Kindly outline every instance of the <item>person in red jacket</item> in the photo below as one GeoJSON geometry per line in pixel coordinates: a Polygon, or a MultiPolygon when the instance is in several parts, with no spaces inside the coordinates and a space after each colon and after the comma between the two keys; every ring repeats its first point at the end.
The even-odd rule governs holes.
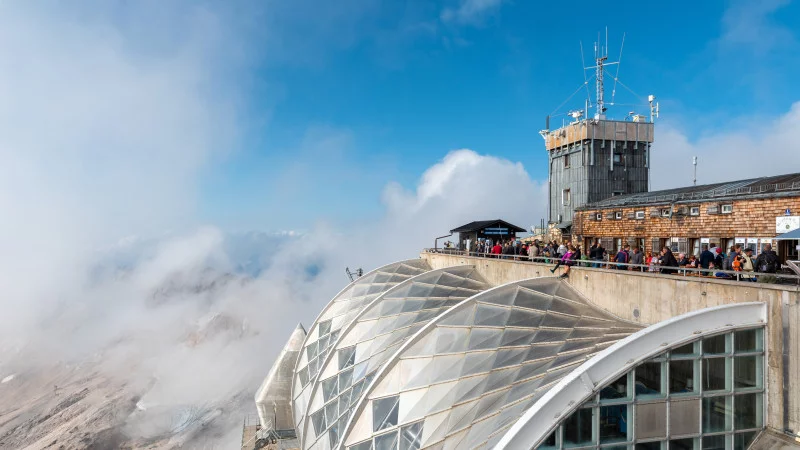
{"type": "MultiPolygon", "coordinates": [[[[501,246],[499,241],[498,240],[492,248],[491,253],[494,255],[500,255],[502,252],[502,246],[501,246]]],[[[496,256],[494,257],[498,257],[500,256],[496,256]]]]}

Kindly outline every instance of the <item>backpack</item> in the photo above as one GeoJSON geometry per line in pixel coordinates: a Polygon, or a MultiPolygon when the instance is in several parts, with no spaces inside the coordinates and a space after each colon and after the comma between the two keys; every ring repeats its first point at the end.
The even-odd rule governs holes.
{"type": "Polygon", "coordinates": [[[772,273],[776,272],[776,268],[777,262],[774,253],[770,252],[763,254],[763,261],[760,261],[759,267],[759,271],[763,273],[772,273]]]}

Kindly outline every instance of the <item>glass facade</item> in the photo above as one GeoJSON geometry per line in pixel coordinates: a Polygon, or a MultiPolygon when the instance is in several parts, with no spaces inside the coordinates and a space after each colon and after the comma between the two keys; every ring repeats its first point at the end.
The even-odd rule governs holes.
{"type": "MultiPolygon", "coordinates": [[[[427,272],[390,289],[364,308],[349,324],[341,328],[341,338],[333,344],[330,358],[324,359],[321,364],[318,385],[313,390],[310,404],[311,418],[324,416],[324,420],[311,421],[313,427],[306,427],[304,434],[305,448],[311,448],[322,440],[328,442],[332,448],[336,445],[354,407],[361,398],[364,390],[371,382],[375,373],[400,346],[432,319],[456,304],[490,287],[473,266],[457,266],[427,272]]],[[[373,404],[374,433],[398,425],[398,396],[376,400],[373,404]]]]}
{"type": "MultiPolygon", "coordinates": [[[[352,449],[385,448],[492,448],[512,425],[555,384],[590,357],[621,339],[641,329],[638,325],[622,321],[587,302],[567,284],[550,277],[514,283],[485,291],[449,309],[414,336],[413,340],[377,373],[377,381],[370,391],[362,394],[365,400],[347,435],[341,437],[352,449]],[[419,427],[421,438],[404,447],[404,430],[413,425],[419,427]],[[385,420],[387,402],[398,398],[397,423],[385,420]]],[[[617,403],[610,402],[609,408],[589,408],[577,413],[566,426],[571,430],[569,446],[585,446],[601,438],[603,443],[626,442],[628,436],[613,427],[600,430],[593,427],[599,416],[615,417],[619,415],[617,403]]],[[[625,378],[604,394],[604,398],[626,399],[632,382],[625,378]]],[[[661,382],[661,373],[648,374],[648,383],[661,382]]]]}
{"type": "Polygon", "coordinates": [[[430,266],[423,259],[404,261],[388,265],[366,274],[354,282],[334,298],[326,307],[309,330],[298,360],[293,392],[295,421],[299,425],[306,413],[310,384],[315,380],[330,349],[338,339],[341,328],[348,323],[367,305],[380,295],[400,283],[430,270],[430,266]]]}
{"type": "Polygon", "coordinates": [[[764,365],[763,328],[752,328],[707,337],[675,348],[640,364],[623,376],[603,388],[590,400],[563,420],[549,436],[539,445],[539,449],[589,448],[660,449],[745,449],[764,426],[764,365]]]}

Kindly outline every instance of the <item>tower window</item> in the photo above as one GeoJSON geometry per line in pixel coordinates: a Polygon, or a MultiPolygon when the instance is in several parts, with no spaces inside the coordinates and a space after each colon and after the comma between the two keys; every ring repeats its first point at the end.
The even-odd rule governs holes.
{"type": "Polygon", "coordinates": [[[564,189],[562,192],[562,205],[567,206],[571,204],[571,194],[570,189],[564,189]]]}
{"type": "Polygon", "coordinates": [[[613,161],[615,164],[622,163],[622,154],[620,153],[614,153],[613,156],[613,161]]]}
{"type": "Polygon", "coordinates": [[[569,168],[570,166],[570,156],[569,154],[565,154],[563,158],[564,158],[564,168],[569,168]]]}

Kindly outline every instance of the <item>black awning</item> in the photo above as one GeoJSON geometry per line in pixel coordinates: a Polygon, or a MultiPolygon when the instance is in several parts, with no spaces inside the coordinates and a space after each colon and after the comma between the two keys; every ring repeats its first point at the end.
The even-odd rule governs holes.
{"type": "Polygon", "coordinates": [[[555,227],[559,229],[567,229],[571,227],[572,223],[571,221],[566,221],[558,224],[555,227]]]}
{"type": "Polygon", "coordinates": [[[463,225],[449,231],[452,233],[466,233],[477,232],[487,234],[504,234],[508,235],[514,233],[527,231],[525,229],[499,219],[494,220],[476,221],[463,225]]]}

